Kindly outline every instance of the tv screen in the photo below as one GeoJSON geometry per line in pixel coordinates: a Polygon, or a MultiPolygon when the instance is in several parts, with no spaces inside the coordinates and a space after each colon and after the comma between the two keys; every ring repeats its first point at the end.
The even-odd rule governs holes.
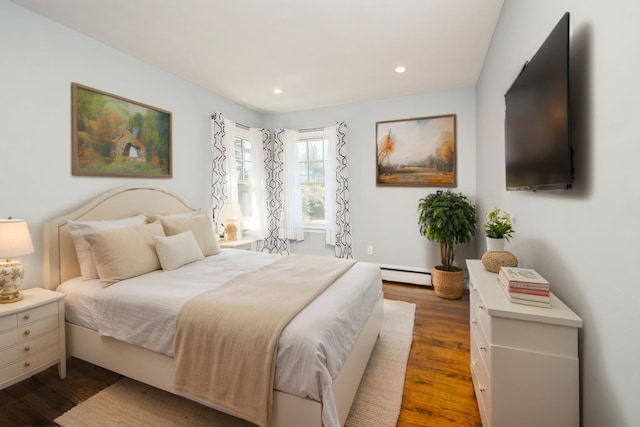
{"type": "Polygon", "coordinates": [[[530,191],[570,189],[573,181],[572,153],[570,131],[569,90],[569,13],[566,13],[558,23],[533,57],[525,65],[505,95],[505,140],[506,186],[507,190],[526,190],[530,191]]]}

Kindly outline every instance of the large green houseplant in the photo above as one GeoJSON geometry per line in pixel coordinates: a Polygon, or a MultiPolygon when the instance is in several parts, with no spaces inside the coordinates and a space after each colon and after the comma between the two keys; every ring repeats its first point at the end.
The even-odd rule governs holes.
{"type": "Polygon", "coordinates": [[[476,232],[477,219],[475,206],[462,194],[439,190],[420,200],[418,208],[420,233],[429,240],[440,244],[441,264],[433,267],[431,279],[436,295],[445,298],[454,299],[462,297],[464,282],[461,268],[453,265],[455,256],[454,251],[454,245],[468,243],[476,232]]]}

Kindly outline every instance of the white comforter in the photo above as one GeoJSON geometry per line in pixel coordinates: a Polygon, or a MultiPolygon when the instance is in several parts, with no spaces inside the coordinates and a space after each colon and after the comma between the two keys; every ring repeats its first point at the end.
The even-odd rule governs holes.
{"type": "MultiPolygon", "coordinates": [[[[57,290],[66,294],[65,306],[67,321],[98,331],[102,336],[108,336],[173,357],[173,340],[176,317],[182,305],[189,299],[207,290],[214,289],[238,275],[275,261],[279,256],[225,248],[219,254],[172,271],[156,271],[103,288],[97,280],[87,281],[76,278],[61,284],[57,290]]],[[[380,271],[374,264],[356,263],[353,267],[290,322],[284,330],[280,338],[276,363],[275,388],[287,393],[323,402],[323,421],[326,426],[338,424],[331,389],[332,381],[340,370],[352,346],[382,293],[380,271]]]]}

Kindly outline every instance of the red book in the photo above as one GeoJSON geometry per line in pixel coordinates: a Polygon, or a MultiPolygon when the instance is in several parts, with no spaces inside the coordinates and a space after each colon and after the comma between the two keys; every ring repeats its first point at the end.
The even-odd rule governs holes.
{"type": "Polygon", "coordinates": [[[534,289],[529,289],[513,287],[509,287],[508,290],[513,293],[518,293],[534,295],[543,296],[549,296],[551,292],[547,291],[534,289]]]}

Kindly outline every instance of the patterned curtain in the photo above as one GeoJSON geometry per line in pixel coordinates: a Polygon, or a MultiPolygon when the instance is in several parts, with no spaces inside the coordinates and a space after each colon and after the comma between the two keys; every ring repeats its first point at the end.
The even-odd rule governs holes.
{"type": "Polygon", "coordinates": [[[326,244],[334,245],[335,256],[339,258],[352,258],[352,246],[349,202],[350,198],[348,166],[347,127],[344,122],[339,122],[336,126],[325,129],[325,136],[329,141],[329,157],[325,185],[327,206],[330,214],[327,218],[326,244]]]}
{"type": "MultiPolygon", "coordinates": [[[[212,171],[211,192],[213,215],[215,222],[225,202],[229,200],[229,196],[227,192],[227,175],[226,171],[227,155],[227,150],[224,143],[227,132],[231,132],[231,129],[227,129],[223,113],[215,113],[212,117],[212,152],[213,156],[212,165],[212,171]]],[[[228,154],[232,156],[233,152],[228,154]]]]}
{"type": "Polygon", "coordinates": [[[264,162],[266,174],[267,204],[267,236],[264,240],[259,250],[275,253],[289,253],[289,245],[288,240],[280,238],[280,220],[283,211],[284,173],[284,152],[283,129],[277,129],[274,133],[274,140],[272,145],[270,140],[263,140],[264,158],[264,162]]]}

